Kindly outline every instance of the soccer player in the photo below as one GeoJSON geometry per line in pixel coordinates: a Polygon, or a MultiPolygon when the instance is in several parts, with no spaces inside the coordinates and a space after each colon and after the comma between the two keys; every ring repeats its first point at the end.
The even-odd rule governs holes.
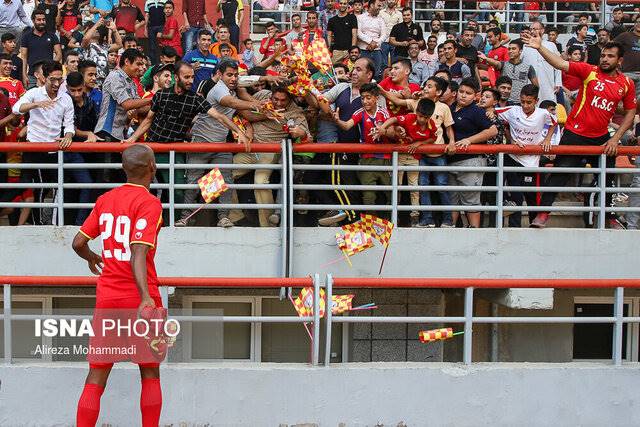
{"type": "MultiPolygon", "coordinates": [[[[523,87],[520,94],[520,106],[511,106],[503,108],[496,108],[495,112],[501,120],[509,125],[511,143],[523,147],[530,145],[542,145],[547,151],[550,146],[557,124],[555,118],[545,109],[537,107],[539,90],[537,86],[530,84],[523,87]]],[[[510,154],[504,158],[504,166],[538,167],[540,161],[540,155],[510,154]]],[[[536,186],[536,174],[529,172],[506,172],[505,177],[508,186],[536,186]]],[[[511,192],[511,200],[519,207],[526,198],[527,206],[536,206],[536,192],[511,192]]],[[[509,227],[521,227],[521,212],[514,212],[509,217],[509,227]]],[[[529,220],[533,221],[535,213],[529,211],[529,220]]]]}
{"type": "MultiPolygon", "coordinates": [[[[637,105],[634,82],[619,71],[623,61],[624,49],[619,43],[614,42],[606,43],[602,50],[598,67],[580,62],[569,62],[554,54],[542,45],[542,40],[537,32],[523,34],[523,39],[529,46],[538,51],[544,59],[557,69],[580,78],[583,84],[578,93],[575,105],[567,120],[560,145],[570,145],[605,146],[604,153],[608,155],[606,167],[614,167],[617,148],[623,135],[633,124],[637,105]],[[609,134],[608,127],[620,101],[626,113],[620,126],[612,136],[609,134]]],[[[584,156],[558,156],[555,163],[557,167],[579,167],[584,156]]],[[[569,174],[551,174],[545,185],[555,187],[565,186],[569,178],[569,174]]],[[[535,228],[544,228],[549,217],[549,212],[541,212],[530,225],[535,228]]],[[[541,206],[551,206],[555,199],[557,193],[545,192],[542,198],[541,206]]],[[[610,211],[607,216],[610,227],[617,229],[623,228],[610,211]]],[[[615,175],[608,175],[608,186],[614,186],[615,175]]],[[[607,193],[606,205],[611,207],[612,193],[607,193]]],[[[591,157],[590,164],[598,165],[598,157],[591,157]]]]}
{"type": "MultiPolygon", "coordinates": [[[[92,273],[99,275],[96,291],[96,309],[122,309],[137,310],[139,314],[144,308],[162,307],[154,261],[157,237],[162,221],[162,208],[159,199],[149,194],[149,187],[156,174],[156,167],[153,150],[144,145],[133,145],[124,151],[122,157],[123,168],[127,176],[127,183],[104,194],[97,201],[94,208],[74,239],[72,246],[76,253],[87,262],[92,273]],[[88,242],[98,236],[102,239],[102,256],[89,249],[88,242]]],[[[90,368],[77,409],[77,427],[95,426],[100,410],[100,401],[113,363],[94,363],[89,355],[90,368]]],[[[140,404],[143,427],[158,426],[162,403],[158,363],[139,363],[142,386],[140,404]]]]}

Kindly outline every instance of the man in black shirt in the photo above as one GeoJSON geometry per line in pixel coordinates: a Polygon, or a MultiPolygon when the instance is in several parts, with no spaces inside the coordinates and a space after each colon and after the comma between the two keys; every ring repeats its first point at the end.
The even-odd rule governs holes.
{"type": "Polygon", "coordinates": [[[16,49],[16,36],[12,33],[7,33],[3,34],[0,40],[2,47],[2,52],[11,56],[12,63],[13,65],[13,69],[11,73],[11,77],[24,83],[22,71],[22,66],[23,62],[21,58],[14,53],[16,49]]]}
{"type": "Polygon", "coordinates": [[[478,75],[477,69],[478,57],[478,50],[471,44],[476,34],[475,28],[470,27],[466,27],[463,31],[460,41],[457,47],[457,57],[464,60],[470,69],[473,77],[480,81],[477,77],[478,75]]]}
{"type": "MultiPolygon", "coordinates": [[[[92,132],[97,123],[98,114],[94,103],[87,97],[85,89],[84,80],[82,74],[76,71],[68,74],[66,80],[67,92],[73,101],[74,109],[74,119],[75,133],[73,137],[73,141],[78,141],[95,142],[99,139],[92,132]]],[[[73,180],[77,183],[92,183],[93,181],[89,170],[85,169],[71,169],[67,173],[71,175],[73,180]]],[[[64,159],[65,163],[70,163],[81,164],[85,163],[85,154],[77,152],[64,152],[64,159]]],[[[73,190],[71,196],[77,196],[78,203],[88,203],[92,202],[92,193],[91,189],[80,189],[75,195],[73,190]]],[[[89,209],[84,208],[77,211],[75,217],[75,225],[82,225],[89,213],[89,209]]]]}
{"type": "Polygon", "coordinates": [[[36,80],[33,74],[34,70],[34,65],[38,62],[55,60],[54,61],[61,62],[62,58],[62,52],[60,42],[55,34],[46,31],[46,14],[44,10],[40,9],[35,9],[32,14],[33,30],[24,32],[21,41],[20,56],[27,60],[23,65],[23,77],[28,76],[28,89],[35,86],[36,80]]]}
{"type": "Polygon", "coordinates": [[[339,63],[348,56],[349,49],[357,43],[357,19],[355,15],[347,12],[349,5],[348,0],[340,0],[338,10],[338,14],[329,19],[327,26],[327,37],[332,54],[332,59],[334,63],[339,63]]]}
{"type": "Polygon", "coordinates": [[[131,137],[124,142],[134,143],[143,135],[148,132],[147,140],[155,142],[182,142],[187,141],[187,134],[196,115],[201,113],[206,114],[219,121],[232,130],[241,134],[239,140],[244,143],[244,133],[229,119],[213,108],[207,100],[191,91],[194,75],[192,65],[180,61],[175,64],[175,83],[173,87],[159,91],[154,95],[149,113],[131,137]]]}
{"type": "Polygon", "coordinates": [[[149,54],[153,64],[157,64],[160,60],[158,55],[159,49],[157,41],[157,33],[162,32],[165,23],[164,6],[164,0],[147,0],[145,3],[145,9],[147,28],[149,50],[149,54]]]}
{"type": "Polygon", "coordinates": [[[594,65],[599,65],[600,57],[602,49],[610,40],[610,35],[609,31],[605,28],[600,28],[597,32],[597,43],[592,45],[588,46],[587,53],[587,63],[594,65]]]}
{"type": "MultiPolygon", "coordinates": [[[[207,114],[238,134],[238,142],[244,144],[248,149],[250,142],[243,132],[226,116],[218,111],[204,98],[191,91],[194,78],[194,72],[192,66],[184,62],[180,61],[175,64],[175,83],[173,87],[158,91],[153,97],[151,109],[132,136],[123,142],[132,143],[137,141],[148,132],[146,140],[156,142],[166,143],[187,141],[187,133],[191,127],[194,118],[200,113],[207,114]]],[[[157,175],[159,182],[164,183],[169,183],[169,169],[159,169],[157,175]]],[[[168,163],[168,154],[159,152],[156,156],[156,163],[168,163]]],[[[184,173],[175,173],[175,183],[184,184],[186,180],[184,173]]],[[[186,163],[186,157],[184,153],[176,154],[176,164],[186,163]]],[[[183,192],[176,192],[176,201],[181,204],[183,192]]]]}
{"type": "Polygon", "coordinates": [[[238,8],[243,4],[237,0],[219,0],[216,4],[216,10],[221,11],[222,17],[225,23],[229,28],[231,42],[239,52],[240,46],[240,28],[238,23],[242,24],[242,22],[244,15],[244,10],[238,8]]]}
{"type": "Polygon", "coordinates": [[[403,22],[394,25],[391,31],[389,39],[390,44],[395,47],[394,54],[394,59],[398,57],[408,57],[408,49],[409,43],[413,40],[418,41],[421,50],[425,48],[425,43],[422,28],[417,24],[412,21],[412,9],[408,7],[402,8],[402,14],[403,22]]]}

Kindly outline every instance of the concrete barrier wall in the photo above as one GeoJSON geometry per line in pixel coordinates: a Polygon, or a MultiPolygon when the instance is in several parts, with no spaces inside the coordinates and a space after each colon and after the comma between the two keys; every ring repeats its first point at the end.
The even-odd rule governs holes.
{"type": "MultiPolygon", "coordinates": [[[[437,229],[431,230],[402,228],[394,231],[382,276],[391,277],[567,278],[637,278],[635,249],[640,235],[637,231],[562,229],[535,230],[521,229],[437,229]]],[[[281,275],[280,258],[281,253],[280,230],[275,228],[236,228],[231,229],[211,228],[165,228],[161,230],[156,258],[158,273],[165,276],[256,276],[265,277],[281,275]]],[[[78,227],[0,227],[0,274],[63,275],[84,275],[88,273],[85,263],[75,256],[70,246],[78,227]]],[[[377,277],[383,250],[379,245],[353,257],[353,269],[342,260],[327,267],[327,263],[340,257],[335,241],[335,228],[296,228],[294,233],[293,274],[299,276],[315,273],[331,272],[338,276],[359,277],[377,277]]]]}
{"type": "MultiPolygon", "coordinates": [[[[187,426],[229,426],[272,427],[281,424],[312,423],[332,427],[344,422],[347,427],[383,425],[396,427],[402,420],[408,427],[425,426],[606,426],[610,427],[636,425],[640,415],[640,398],[635,391],[640,380],[640,371],[635,365],[618,368],[593,364],[504,364],[463,366],[455,364],[374,364],[341,365],[329,368],[311,368],[305,365],[169,365],[162,369],[164,407],[160,425],[187,426]]],[[[84,365],[0,365],[0,425],[5,427],[22,426],[70,426],[74,423],[76,404],[87,371],[84,365]]],[[[101,415],[98,425],[131,427],[140,424],[139,405],[139,376],[135,366],[124,364],[114,369],[101,403],[101,415]]]]}

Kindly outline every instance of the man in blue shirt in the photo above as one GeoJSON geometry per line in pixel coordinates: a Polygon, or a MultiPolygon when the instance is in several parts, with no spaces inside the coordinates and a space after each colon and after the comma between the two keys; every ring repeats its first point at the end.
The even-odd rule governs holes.
{"type": "MultiPolygon", "coordinates": [[[[454,122],[453,126],[455,141],[450,141],[447,150],[448,154],[463,152],[449,157],[448,166],[481,167],[486,167],[486,158],[481,154],[462,154],[470,144],[485,143],[490,139],[496,136],[498,132],[496,126],[491,123],[484,110],[474,102],[479,89],[477,81],[471,78],[463,79],[458,90],[456,102],[451,106],[451,110],[454,122]]],[[[449,172],[449,186],[482,186],[483,172],[449,172]]],[[[451,204],[465,206],[480,206],[480,192],[465,191],[467,192],[451,192],[451,204]]],[[[473,228],[479,228],[481,217],[480,212],[467,211],[469,226],[473,228]]],[[[453,225],[457,222],[460,212],[452,212],[453,225]]]]}
{"type": "Polygon", "coordinates": [[[89,4],[90,8],[90,12],[95,14],[94,20],[97,21],[101,17],[105,17],[110,14],[113,8],[119,4],[119,0],[90,0],[89,4]]]}
{"type": "Polygon", "coordinates": [[[201,82],[210,79],[212,75],[215,71],[218,60],[217,56],[213,55],[209,50],[212,41],[212,37],[210,32],[206,30],[200,30],[198,34],[197,43],[197,48],[186,53],[183,58],[183,61],[192,65],[195,72],[194,81],[191,90],[195,92],[201,82]]]}

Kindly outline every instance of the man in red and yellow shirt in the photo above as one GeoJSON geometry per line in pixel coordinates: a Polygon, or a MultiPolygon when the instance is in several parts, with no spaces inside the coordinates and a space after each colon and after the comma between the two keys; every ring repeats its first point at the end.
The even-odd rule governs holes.
{"type": "Polygon", "coordinates": [[[11,74],[13,70],[13,63],[10,55],[6,54],[0,54],[0,88],[4,88],[8,94],[10,107],[12,107],[17,101],[26,91],[22,83],[18,80],[11,77],[11,74]]]}
{"type": "MultiPolygon", "coordinates": [[[[416,93],[420,91],[420,86],[414,83],[409,83],[409,78],[412,68],[410,60],[406,58],[399,58],[393,62],[388,77],[384,79],[380,82],[380,87],[389,92],[393,93],[402,98],[410,98],[410,94],[416,93]]],[[[407,114],[410,112],[404,107],[400,107],[387,100],[387,109],[391,116],[395,116],[407,114]]]]}
{"type": "MultiPolygon", "coordinates": [[[[607,167],[614,167],[617,150],[622,135],[632,126],[637,107],[634,82],[619,71],[623,61],[624,49],[619,43],[613,42],[607,43],[602,49],[598,66],[577,62],[569,62],[554,54],[543,46],[541,37],[537,34],[524,34],[522,38],[531,47],[539,51],[542,57],[555,68],[579,78],[582,82],[575,104],[567,120],[560,145],[597,145],[604,146],[604,153],[608,155],[607,167]],[[615,133],[610,135],[608,128],[612,118],[620,102],[626,112],[623,121],[615,133]]],[[[557,156],[556,167],[579,167],[585,156],[557,156]]],[[[545,185],[555,187],[565,186],[569,178],[569,174],[551,174],[545,185]]],[[[530,225],[535,228],[543,228],[548,220],[549,212],[541,212],[530,225]]],[[[544,192],[541,205],[551,207],[557,193],[544,192]]],[[[623,227],[611,213],[606,213],[610,227],[618,229],[623,227]]],[[[614,186],[615,176],[609,173],[607,186],[614,186]]],[[[592,156],[588,161],[594,166],[599,164],[597,157],[592,156]]],[[[611,206],[612,193],[608,193],[606,203],[611,206]]]]}
{"type": "Polygon", "coordinates": [[[159,364],[156,360],[150,359],[144,338],[132,336],[109,336],[109,346],[106,340],[101,341],[96,328],[100,328],[98,320],[106,319],[98,313],[130,310],[136,319],[142,314],[162,305],[158,288],[158,281],[154,261],[158,233],[162,223],[162,207],[159,199],[149,193],[150,182],[155,178],[156,168],[153,150],[142,144],[129,147],[122,153],[123,167],[127,176],[127,183],[106,193],[98,198],[94,208],[75,237],[72,246],[76,253],[87,262],[90,270],[99,277],[96,289],[96,312],[94,316],[94,336],[90,341],[90,348],[97,344],[98,350],[101,344],[105,347],[135,346],[136,353],[128,355],[96,356],[89,352],[90,369],[77,409],[77,427],[94,426],[99,416],[100,400],[114,361],[129,360],[139,364],[142,379],[141,408],[143,426],[157,426],[161,410],[162,400],[159,376],[159,364]],[[89,248],[88,242],[99,236],[102,241],[102,254],[98,255],[89,248]]]}

